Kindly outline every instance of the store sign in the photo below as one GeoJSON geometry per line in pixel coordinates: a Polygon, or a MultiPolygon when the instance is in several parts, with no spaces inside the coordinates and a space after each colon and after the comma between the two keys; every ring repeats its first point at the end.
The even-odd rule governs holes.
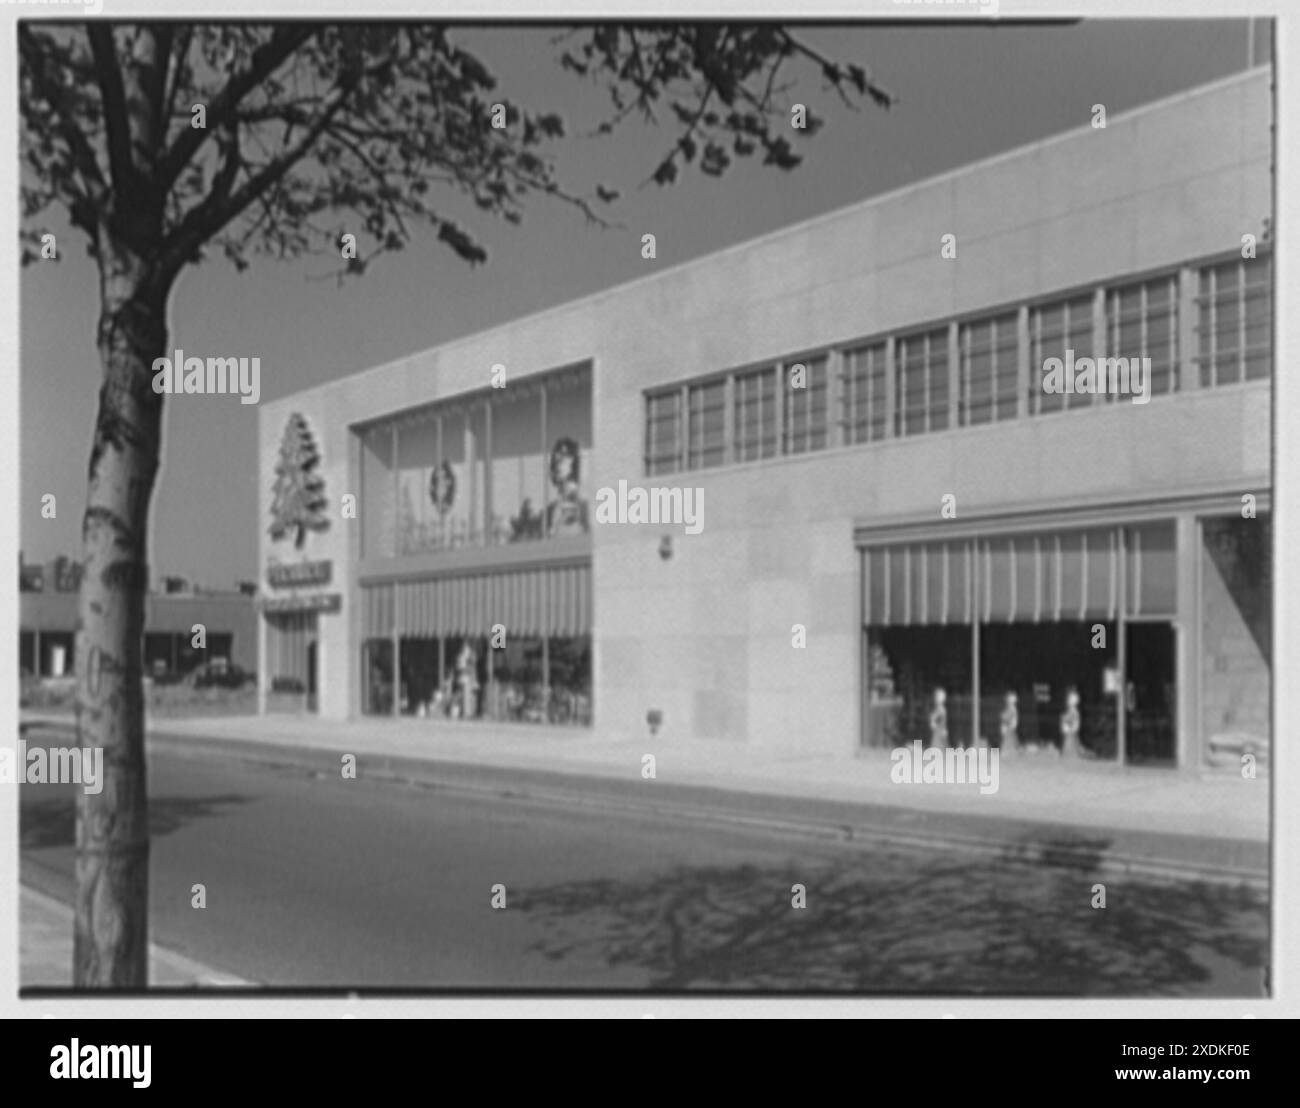
{"type": "Polygon", "coordinates": [[[271,588],[285,588],[309,585],[324,585],[330,583],[332,576],[332,562],[327,560],[287,564],[273,564],[269,566],[267,577],[271,588]]]}
{"type": "Polygon", "coordinates": [[[282,597],[263,598],[260,605],[262,611],[266,613],[295,612],[339,612],[342,606],[342,593],[314,593],[282,597]]]}
{"type": "Polygon", "coordinates": [[[329,526],[323,477],[317,471],[321,461],[320,454],[305,418],[300,413],[292,413],[285,429],[276,466],[271,509],[272,524],[268,532],[274,541],[293,538],[295,548],[301,550],[309,531],[323,531],[329,526]]]}

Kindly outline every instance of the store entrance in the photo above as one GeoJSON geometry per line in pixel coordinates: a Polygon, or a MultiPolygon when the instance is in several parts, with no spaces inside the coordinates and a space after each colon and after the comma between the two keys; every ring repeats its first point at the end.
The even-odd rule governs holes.
{"type": "Polygon", "coordinates": [[[1126,761],[1130,764],[1174,764],[1176,760],[1176,723],[1175,632],[1170,622],[1130,622],[1126,627],[1125,721],[1126,761]]]}
{"type": "Polygon", "coordinates": [[[269,686],[267,692],[267,712],[317,712],[317,666],[318,636],[317,613],[312,611],[269,612],[266,617],[267,630],[266,643],[268,662],[269,686]]]}
{"type": "Polygon", "coordinates": [[[306,706],[308,712],[316,712],[318,708],[317,673],[318,653],[318,642],[313,639],[308,642],[306,664],[306,706]]]}

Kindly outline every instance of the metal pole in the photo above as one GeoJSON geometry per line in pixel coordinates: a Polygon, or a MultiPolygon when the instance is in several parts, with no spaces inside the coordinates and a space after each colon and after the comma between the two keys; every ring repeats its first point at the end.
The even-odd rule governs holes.
{"type": "Polygon", "coordinates": [[[544,633],[542,638],[543,716],[543,723],[549,722],[549,713],[551,697],[549,666],[549,633],[544,633]]]}
{"type": "Polygon", "coordinates": [[[492,417],[492,404],[490,397],[484,401],[484,443],[483,447],[484,467],[484,534],[483,545],[492,545],[494,540],[493,503],[493,489],[492,470],[493,466],[492,417]]]}
{"type": "Polygon", "coordinates": [[[487,686],[484,699],[488,709],[492,713],[489,718],[497,719],[496,691],[493,685],[493,662],[494,648],[492,644],[491,630],[489,625],[488,637],[486,643],[486,680],[487,686]]]}
{"type": "Polygon", "coordinates": [[[395,628],[391,638],[392,648],[392,697],[391,714],[395,717],[400,716],[401,696],[400,653],[400,638],[395,628]]]}
{"type": "MultiPolygon", "coordinates": [[[[444,461],[443,424],[443,418],[440,412],[436,418],[436,452],[435,466],[440,467],[444,461]]],[[[445,515],[436,505],[434,510],[438,512],[437,540],[436,547],[441,548],[446,545],[444,529],[445,515]]]]}
{"type": "Polygon", "coordinates": [[[400,639],[402,624],[400,601],[401,594],[397,581],[391,585],[393,590],[392,673],[393,696],[392,713],[395,718],[401,715],[401,654],[400,639]]]}
{"type": "Polygon", "coordinates": [[[1118,694],[1116,731],[1117,741],[1117,763],[1122,766],[1126,759],[1127,670],[1126,623],[1125,616],[1128,602],[1127,591],[1127,569],[1126,528],[1117,527],[1118,571],[1117,642],[1118,694]]]}
{"type": "Polygon", "coordinates": [[[538,510],[542,513],[543,521],[543,537],[545,537],[545,519],[548,500],[548,468],[549,460],[547,454],[547,390],[545,381],[542,381],[540,387],[540,449],[542,461],[542,476],[541,497],[538,510]]]}
{"type": "Polygon", "coordinates": [[[466,545],[476,545],[474,532],[477,491],[475,460],[475,436],[473,426],[473,406],[465,408],[463,419],[463,446],[468,489],[467,494],[466,517],[467,528],[466,545]]]}
{"type": "Polygon", "coordinates": [[[395,420],[391,427],[391,463],[393,474],[393,491],[394,501],[392,518],[393,540],[390,556],[395,556],[405,553],[401,546],[400,524],[401,526],[400,499],[399,440],[398,426],[395,420]]]}
{"type": "Polygon", "coordinates": [[[969,546],[970,554],[968,562],[970,573],[970,592],[972,609],[972,747],[978,747],[980,736],[980,636],[978,550],[978,541],[972,541],[969,546]]]}

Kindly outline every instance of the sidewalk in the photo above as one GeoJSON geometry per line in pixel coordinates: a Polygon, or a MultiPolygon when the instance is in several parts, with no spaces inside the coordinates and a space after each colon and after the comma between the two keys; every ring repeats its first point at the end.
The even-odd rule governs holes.
{"type": "MultiPolygon", "coordinates": [[[[1169,860],[1184,870],[1233,871],[1259,880],[1267,875],[1270,783],[1267,773],[1252,781],[1230,773],[1188,773],[1084,761],[1061,761],[1054,753],[1024,754],[1001,760],[998,792],[982,796],[977,785],[900,785],[891,781],[889,750],[868,750],[853,758],[775,753],[734,743],[669,741],[645,735],[632,740],[578,729],[411,719],[331,721],[305,716],[158,719],[149,723],[150,745],[171,750],[213,749],[259,760],[336,767],[345,752],[357,756],[357,775],[383,775],[503,791],[506,782],[526,782],[527,790],[614,794],[621,805],[663,807],[672,800],[744,813],[751,822],[832,824],[902,838],[1035,843],[1079,840],[1090,850],[1132,859],[1169,860]],[[655,780],[641,777],[643,754],[655,755],[655,780]]],[[[66,726],[67,717],[46,717],[66,726]]]]}
{"type": "MultiPolygon", "coordinates": [[[[70,988],[72,983],[73,911],[71,907],[28,886],[20,886],[20,988],[70,988]]],[[[149,988],[231,987],[251,984],[227,974],[221,974],[198,962],[154,944],[150,944],[149,988]]]]}

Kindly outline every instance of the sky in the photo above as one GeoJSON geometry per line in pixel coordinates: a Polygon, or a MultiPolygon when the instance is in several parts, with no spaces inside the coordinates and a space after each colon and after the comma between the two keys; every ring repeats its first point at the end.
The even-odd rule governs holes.
{"type": "MultiPolygon", "coordinates": [[[[171,347],[261,357],[261,400],[269,401],[646,275],[646,265],[670,266],[1088,122],[1097,102],[1111,115],[1248,68],[1248,34],[1245,20],[1113,20],[1011,27],[995,25],[813,26],[799,36],[842,62],[862,63],[899,101],[891,110],[844,108],[813,66],[804,66],[789,97],[827,120],[819,134],[798,144],[805,162],[791,173],[741,160],[720,180],[688,171],[670,188],[643,184],[676,135],[667,119],[657,128],[631,120],[611,136],[586,137],[610,106],[604,92],[558,67],[557,27],[461,27],[457,34],[495,73],[503,97],[563,115],[568,135],[552,147],[562,182],[580,192],[605,183],[623,194],[608,214],[622,229],[596,228],[562,202],[533,198],[517,228],[451,201],[443,207],[464,220],[490,252],[487,264],[473,268],[427,234],[340,288],[322,257],[285,264],[257,258],[242,275],[217,255],[183,272],[170,305],[171,347]],[[657,260],[641,259],[640,235],[656,234],[657,260]]],[[[77,556],[100,371],[93,343],[98,307],[97,272],[80,236],[52,208],[40,225],[58,237],[60,260],[28,266],[20,278],[20,541],[25,561],[43,562],[62,552],[77,556]],[[57,518],[42,519],[41,497],[57,496],[57,518]]],[[[257,407],[230,403],[166,403],[162,465],[151,512],[150,575],[178,574],[212,589],[258,578],[258,482],[257,407]]],[[[1255,65],[1271,57],[1271,29],[1256,22],[1255,65]]]]}

